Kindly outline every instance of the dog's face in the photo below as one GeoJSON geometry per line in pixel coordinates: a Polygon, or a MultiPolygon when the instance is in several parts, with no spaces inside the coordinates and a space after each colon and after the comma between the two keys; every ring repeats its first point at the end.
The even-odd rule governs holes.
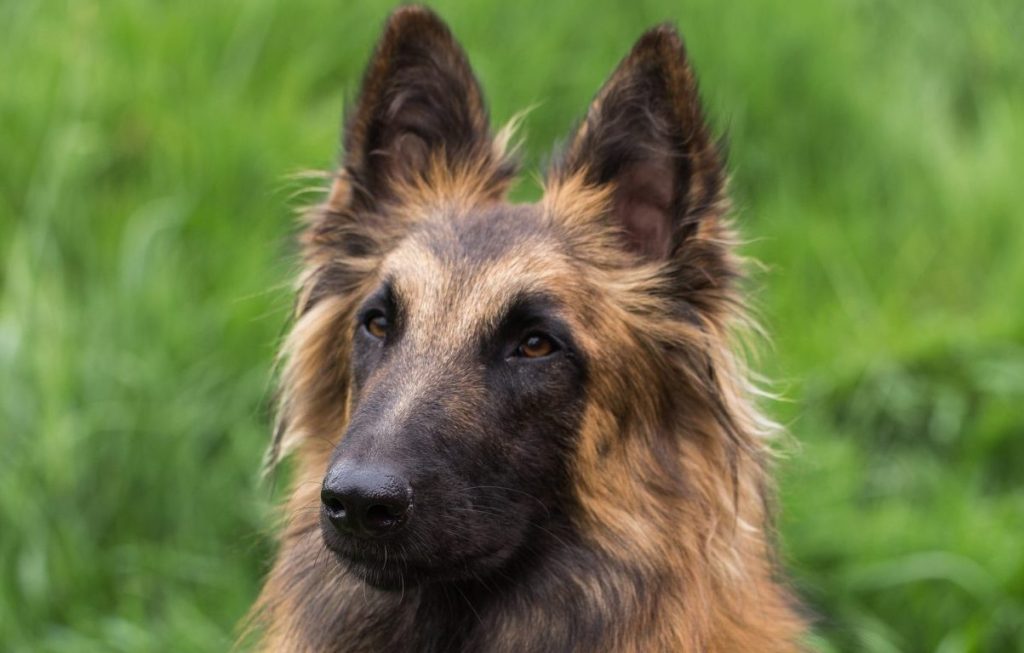
{"type": "Polygon", "coordinates": [[[661,27],[644,35],[604,87],[549,177],[546,196],[535,205],[510,205],[502,198],[515,169],[490,131],[481,93],[465,57],[442,22],[427,10],[409,7],[393,14],[367,70],[360,97],[345,133],[346,159],[328,202],[306,234],[307,271],[287,374],[282,430],[334,443],[322,483],[320,519],[324,542],[357,575],[376,587],[395,589],[428,581],[480,578],[555,539],[572,536],[580,450],[593,457],[631,408],[620,400],[623,385],[658,363],[656,333],[645,333],[645,317],[663,308],[685,318],[697,310],[683,299],[683,286],[707,284],[717,271],[709,254],[699,267],[677,263],[677,252],[719,202],[723,181],[717,153],[701,118],[693,80],[676,32],[661,27]],[[644,299],[621,301],[623,286],[644,286],[644,299]]]}
{"type": "Polygon", "coordinates": [[[574,449],[586,390],[587,358],[577,334],[582,327],[573,309],[576,271],[552,234],[546,232],[536,208],[497,206],[451,215],[444,212],[429,216],[381,264],[376,285],[359,305],[352,322],[352,417],[332,460],[332,470],[372,469],[399,484],[403,505],[391,517],[403,522],[371,534],[340,531],[324,508],[324,540],[350,563],[352,569],[374,585],[393,586],[433,578],[483,574],[501,565],[527,542],[538,540],[532,528],[558,528],[548,522],[565,519],[568,464],[574,449]]]}

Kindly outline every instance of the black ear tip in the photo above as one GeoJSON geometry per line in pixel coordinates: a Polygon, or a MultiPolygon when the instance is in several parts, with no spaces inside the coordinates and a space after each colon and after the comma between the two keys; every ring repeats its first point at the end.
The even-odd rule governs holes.
{"type": "Polygon", "coordinates": [[[633,47],[632,52],[633,57],[677,57],[684,53],[684,45],[683,40],[677,28],[674,24],[667,22],[655,26],[649,29],[642,34],[633,47]]]}
{"type": "Polygon", "coordinates": [[[386,31],[394,37],[406,37],[417,34],[421,37],[451,39],[450,31],[444,20],[436,13],[425,5],[412,4],[400,6],[389,15],[386,25],[386,31]]]}

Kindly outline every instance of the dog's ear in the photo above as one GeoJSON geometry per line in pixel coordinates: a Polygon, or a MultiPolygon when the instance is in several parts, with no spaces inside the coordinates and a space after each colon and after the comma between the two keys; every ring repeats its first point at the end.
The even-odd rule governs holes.
{"type": "Polygon", "coordinates": [[[695,78],[678,33],[672,26],[659,26],[644,33],[592,102],[587,115],[548,176],[556,183],[581,174],[588,185],[608,186],[612,195],[611,209],[631,248],[646,257],[659,260],[672,255],[705,218],[719,211],[724,199],[725,176],[721,156],[701,110],[695,78]]]}
{"type": "Polygon", "coordinates": [[[356,207],[372,206],[391,197],[400,184],[416,184],[439,172],[451,178],[460,172],[481,176],[477,186],[500,193],[514,174],[514,165],[504,160],[500,146],[491,138],[483,94],[464,52],[442,20],[430,10],[420,6],[406,6],[397,10],[390,16],[365,72],[357,104],[348,118],[343,138],[345,187],[336,189],[346,197],[332,197],[333,204],[343,199],[356,207]]]}

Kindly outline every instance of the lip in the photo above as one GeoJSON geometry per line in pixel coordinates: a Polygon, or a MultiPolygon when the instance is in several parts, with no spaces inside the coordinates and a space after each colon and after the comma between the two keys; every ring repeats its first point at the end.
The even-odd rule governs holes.
{"type": "Polygon", "coordinates": [[[327,547],[338,560],[351,574],[372,586],[384,590],[400,590],[428,582],[452,580],[479,575],[488,569],[498,567],[508,554],[502,550],[449,560],[428,561],[410,558],[404,554],[401,547],[377,542],[341,543],[327,541],[327,547]]]}
{"type": "Polygon", "coordinates": [[[327,547],[339,560],[354,570],[390,573],[419,576],[431,576],[450,568],[457,568],[464,565],[464,561],[442,561],[439,566],[425,560],[408,556],[403,546],[372,541],[360,542],[328,543],[327,547]]]}
{"type": "Polygon", "coordinates": [[[332,554],[358,576],[368,580],[383,576],[403,577],[427,568],[422,562],[408,559],[401,544],[371,539],[364,540],[339,537],[330,526],[321,529],[324,544],[332,554]]]}
{"type": "Polygon", "coordinates": [[[328,549],[342,561],[355,565],[382,567],[387,567],[399,565],[407,565],[409,562],[398,546],[372,541],[345,541],[325,534],[324,541],[328,549]]]}
{"type": "Polygon", "coordinates": [[[507,540],[497,547],[465,553],[457,557],[447,557],[453,552],[445,550],[429,553],[416,546],[410,552],[407,532],[390,539],[342,537],[321,514],[321,537],[328,551],[355,577],[378,589],[389,590],[399,590],[428,582],[456,580],[482,576],[502,566],[519,547],[507,540]]]}
{"type": "Polygon", "coordinates": [[[335,550],[333,553],[352,574],[372,586],[386,590],[398,590],[418,584],[422,581],[438,576],[437,570],[417,563],[397,554],[379,555],[351,554],[335,550]]]}
{"type": "Polygon", "coordinates": [[[393,552],[389,552],[378,555],[367,555],[364,553],[353,553],[342,551],[334,551],[335,555],[350,565],[355,566],[370,567],[379,569],[383,568],[396,567],[403,568],[416,567],[415,563],[408,561],[404,556],[400,556],[393,552]]]}

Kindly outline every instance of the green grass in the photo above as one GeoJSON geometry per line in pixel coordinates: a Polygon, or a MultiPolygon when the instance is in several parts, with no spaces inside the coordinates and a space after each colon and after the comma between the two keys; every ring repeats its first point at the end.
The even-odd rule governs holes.
{"type": "MultiPolygon", "coordinates": [[[[1024,96],[1024,6],[1018,0],[866,0],[767,2],[450,2],[436,4],[468,49],[500,122],[529,104],[525,158],[534,167],[565,132],[633,39],[649,24],[672,18],[685,33],[715,125],[730,133],[734,193],[751,252],[767,265],[758,304],[775,341],[762,365],[791,401],[774,406],[799,443],[782,463],[781,529],[787,563],[802,595],[820,616],[817,639],[822,651],[1024,651],[1024,96]]],[[[7,651],[224,651],[272,556],[270,508],[276,493],[257,479],[267,432],[271,359],[288,313],[292,257],[294,172],[332,165],[340,108],[354,87],[387,5],[320,1],[185,2],[0,0],[0,596],[0,647],[7,651]]],[[[516,193],[534,198],[537,185],[528,178],[516,193]]]]}

